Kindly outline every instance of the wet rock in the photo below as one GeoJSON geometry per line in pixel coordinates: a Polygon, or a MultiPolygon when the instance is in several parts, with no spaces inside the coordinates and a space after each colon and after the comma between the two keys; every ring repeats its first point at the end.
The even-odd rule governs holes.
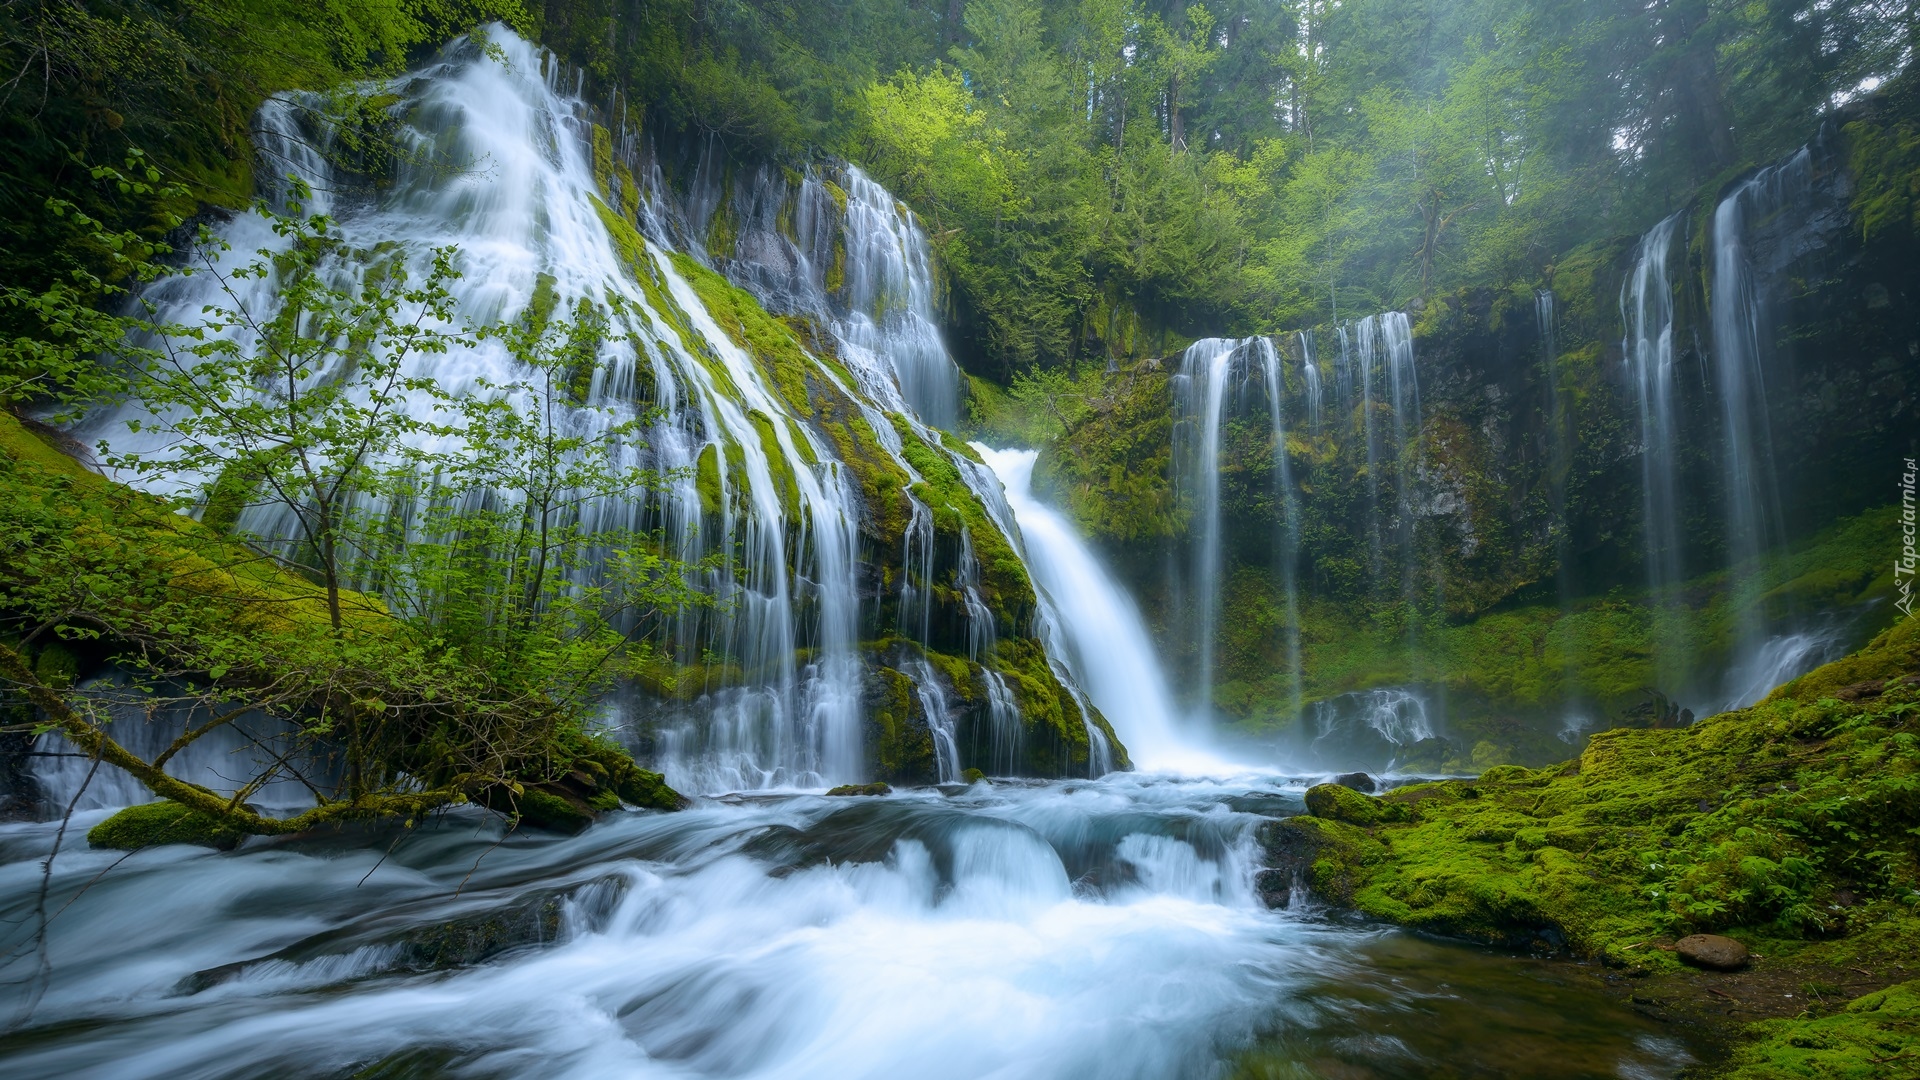
{"type": "Polygon", "coordinates": [[[1675,951],[1682,960],[1699,967],[1719,971],[1734,971],[1746,967],[1749,956],[1748,949],[1738,941],[1720,935],[1696,934],[1681,938],[1675,945],[1675,951]]]}
{"type": "Polygon", "coordinates": [[[1332,783],[1368,794],[1374,794],[1378,789],[1376,782],[1370,775],[1364,772],[1352,772],[1334,777],[1332,783]]]}
{"type": "Polygon", "coordinates": [[[1363,831],[1350,825],[1308,816],[1301,816],[1262,824],[1256,834],[1267,864],[1256,876],[1255,884],[1264,903],[1273,908],[1286,908],[1296,886],[1304,885],[1307,891],[1320,900],[1341,907],[1352,905],[1354,893],[1367,872],[1366,868],[1386,858],[1386,848],[1363,831]]]}
{"type": "Polygon", "coordinates": [[[855,784],[841,785],[833,788],[825,793],[829,796],[882,796],[890,794],[892,790],[891,786],[884,782],[875,782],[867,784],[855,784]]]}

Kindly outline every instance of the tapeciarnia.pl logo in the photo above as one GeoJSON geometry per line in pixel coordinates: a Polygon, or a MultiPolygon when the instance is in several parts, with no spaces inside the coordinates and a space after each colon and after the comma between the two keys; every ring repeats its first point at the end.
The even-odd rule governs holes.
{"type": "Polygon", "coordinates": [[[1901,554],[1896,560],[1894,571],[1895,584],[1899,597],[1895,606],[1910,618],[1914,615],[1913,579],[1916,572],[1916,474],[1920,472],[1915,458],[1905,458],[1901,480],[1902,511],[1901,516],[1901,554]]]}

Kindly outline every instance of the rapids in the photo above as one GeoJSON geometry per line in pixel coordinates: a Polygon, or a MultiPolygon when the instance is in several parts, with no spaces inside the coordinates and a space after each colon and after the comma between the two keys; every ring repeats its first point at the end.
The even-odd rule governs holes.
{"type": "Polygon", "coordinates": [[[410,830],[249,846],[229,855],[173,846],[130,855],[85,850],[70,832],[40,891],[57,824],[0,826],[1,1058],[10,1077],[691,1077],[1672,1076],[1689,1057],[1686,1047],[1600,992],[1578,970],[1326,919],[1307,909],[1267,911],[1256,892],[1259,822],[1298,811],[1302,781],[1256,775],[1216,781],[1121,773],[1098,781],[974,784],[855,800],[803,794],[722,797],[677,814],[618,814],[573,839],[503,834],[498,819],[460,812],[410,830]]]}

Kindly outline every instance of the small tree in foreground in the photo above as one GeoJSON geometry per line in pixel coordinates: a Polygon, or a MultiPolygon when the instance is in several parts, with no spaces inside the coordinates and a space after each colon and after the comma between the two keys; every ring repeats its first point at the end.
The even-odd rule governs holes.
{"type": "MultiPolygon", "coordinates": [[[[129,771],[155,792],[220,817],[244,832],[283,832],[338,818],[417,813],[469,797],[516,809],[557,784],[577,803],[665,791],[587,733],[587,712],[610,676],[637,654],[662,612],[703,601],[661,543],[626,521],[606,528],[592,516],[641,497],[659,478],[616,457],[637,450],[642,418],[603,416],[584,429],[565,379],[608,341],[603,322],[455,329],[450,284],[457,279],[457,252],[433,251],[424,278],[411,281],[400,252],[350,253],[326,219],[262,210],[284,243],[236,266],[205,230],[183,266],[169,270],[145,252],[131,258],[141,281],[211,274],[219,297],[194,323],[164,323],[151,303],[129,316],[103,315],[72,290],[33,299],[46,342],[101,351],[120,385],[147,407],[137,426],[158,449],[107,454],[105,462],[167,492],[162,500],[20,459],[0,470],[0,539],[24,557],[0,573],[0,609],[11,614],[11,643],[0,643],[0,675],[87,755],[129,771]],[[163,754],[144,759],[111,736],[100,693],[79,694],[44,677],[27,658],[57,642],[103,654],[141,675],[131,699],[196,709],[191,725],[163,754]],[[264,714],[291,725],[271,740],[246,731],[268,764],[228,796],[166,774],[165,765],[194,741],[264,714]],[[424,369],[431,356],[487,342],[503,347],[529,377],[454,399],[424,369]],[[287,775],[309,787],[317,807],[290,820],[270,819],[246,804],[267,781],[287,775]],[[310,774],[304,763],[338,753],[340,780],[310,774]],[[175,512],[195,504],[208,520],[196,526],[175,512]]],[[[27,356],[35,343],[16,339],[6,356],[27,356]]],[[[75,398],[93,384],[66,376],[75,398]]]]}

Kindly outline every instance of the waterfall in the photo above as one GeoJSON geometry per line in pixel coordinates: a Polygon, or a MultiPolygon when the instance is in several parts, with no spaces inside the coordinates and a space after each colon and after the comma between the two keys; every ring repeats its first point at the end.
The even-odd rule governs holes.
{"type": "Polygon", "coordinates": [[[1420,396],[1409,320],[1403,312],[1387,312],[1376,317],[1376,330],[1385,348],[1385,366],[1392,412],[1395,470],[1395,525],[1402,563],[1401,580],[1401,597],[1410,607],[1414,601],[1418,566],[1412,492],[1412,483],[1415,472],[1409,453],[1409,434],[1415,439],[1414,454],[1421,429],[1420,396]]]}
{"type": "Polygon", "coordinates": [[[1134,601],[1111,579],[1065,518],[1033,497],[1030,478],[1038,453],[1030,450],[997,450],[974,444],[1005,486],[1007,501],[1015,513],[1030,569],[1049,623],[1059,635],[1060,653],[1076,680],[1111,723],[1139,767],[1160,769],[1217,768],[1220,763],[1196,750],[1181,724],[1160,662],[1134,601]]]}
{"type": "Polygon", "coordinates": [[[846,168],[845,287],[847,314],[833,324],[836,338],[888,359],[905,399],[919,418],[937,427],[953,429],[959,422],[959,372],[942,340],[935,310],[936,289],[927,238],[915,219],[889,192],[853,167],[846,168]]]}
{"type": "MultiPolygon", "coordinates": [[[[610,716],[646,727],[654,757],[672,783],[691,792],[820,785],[863,780],[861,611],[856,530],[861,510],[853,477],[800,401],[720,326],[662,244],[724,213],[732,215],[738,241],[706,255],[775,307],[817,315],[835,340],[839,363],[815,362],[807,374],[844,393],[913,485],[896,421],[952,463],[1001,531],[1016,532],[991,471],[945,446],[923,417],[950,423],[957,405],[957,371],[939,338],[927,241],[910,214],[856,169],[843,169],[844,214],[821,174],[809,172],[795,194],[774,169],[738,179],[722,207],[722,159],[709,143],[685,204],[677,207],[652,174],[645,191],[596,178],[589,111],[532,44],[496,27],[487,50],[459,41],[423,69],[377,88],[394,96],[401,141],[413,148],[384,187],[361,192],[327,160],[324,99],[295,92],[270,100],[259,113],[261,149],[316,192],[306,209],[332,213],[342,252],[322,269],[338,287],[352,288],[383,259],[402,260],[418,279],[436,248],[456,247],[462,277],[451,284],[460,317],[482,323],[594,308],[611,324],[580,402],[563,410],[568,431],[608,447],[621,466],[651,468],[668,479],[653,491],[584,508],[583,526],[658,531],[719,605],[673,616],[670,645],[693,685],[668,704],[624,689],[610,716]],[[638,213],[648,234],[615,241],[606,200],[638,213]],[[611,434],[635,418],[647,418],[644,439],[611,434]]],[[[407,377],[431,378],[455,396],[493,392],[526,376],[496,341],[410,359],[407,377]]],[[[925,642],[936,572],[931,509],[916,500],[902,550],[901,630],[925,642]]],[[[170,279],[148,293],[162,322],[197,323],[204,305],[226,302],[212,274],[170,279]]],[[[290,243],[257,216],[240,215],[222,228],[227,271],[290,243]]],[[[131,405],[93,418],[83,435],[120,452],[164,453],[153,430],[128,431],[141,412],[131,405]]],[[[236,282],[240,300],[265,324],[277,308],[278,281],[269,278],[236,282]]],[[[251,508],[238,527],[260,537],[292,536],[292,523],[251,508]]],[[[992,617],[974,593],[968,612],[980,641],[993,642],[992,617]]],[[[995,722],[1018,728],[1019,712],[1001,680],[995,722]]],[[[363,509],[406,527],[418,508],[368,504],[363,509]]],[[[1112,760],[1090,720],[1096,769],[1112,760]]],[[[458,454],[459,441],[442,439],[417,449],[458,454]]],[[[940,769],[958,772],[949,729],[940,769]]],[[[589,565],[573,571],[584,585],[599,571],[589,565]]],[[[174,477],[197,490],[212,477],[174,477]]]]}
{"type": "Polygon", "coordinates": [[[1623,283],[1620,301],[1624,331],[1622,354],[1635,397],[1639,420],[1643,490],[1643,530],[1648,588],[1656,613],[1657,662],[1661,680],[1674,687],[1686,676],[1685,639],[1679,623],[1677,588],[1682,578],[1677,481],[1678,440],[1673,331],[1674,314],[1672,286],[1669,276],[1672,242],[1682,215],[1675,213],[1654,226],[1638,243],[1633,270],[1623,283]]]}
{"type": "MultiPolygon", "coordinates": [[[[1536,328],[1540,339],[1540,356],[1547,398],[1545,411],[1548,470],[1547,481],[1552,523],[1557,594],[1561,612],[1569,611],[1577,592],[1574,570],[1568,503],[1568,489],[1575,433],[1570,403],[1561,384],[1557,338],[1555,293],[1549,288],[1535,291],[1536,328]]],[[[1589,723],[1582,710],[1582,693],[1578,648],[1562,646],[1562,726],[1559,734],[1563,742],[1575,743],[1589,723]]],[[[1570,634],[1570,623],[1563,623],[1559,629],[1570,634]]]]}
{"type": "Polygon", "coordinates": [[[1309,430],[1317,436],[1323,430],[1323,390],[1321,373],[1316,362],[1313,331],[1309,329],[1298,332],[1296,336],[1300,352],[1305,390],[1304,394],[1309,430]]]}
{"type": "Polygon", "coordinates": [[[957,782],[962,774],[961,757],[955,733],[955,720],[953,709],[944,687],[929,663],[923,658],[915,657],[903,662],[900,669],[913,681],[916,695],[926,716],[933,743],[938,780],[943,783],[957,782]]]}
{"type": "Polygon", "coordinates": [[[1235,339],[1206,338],[1192,344],[1183,355],[1175,390],[1179,421],[1176,449],[1176,474],[1186,484],[1193,509],[1192,526],[1194,554],[1191,578],[1192,632],[1198,651],[1195,700],[1202,711],[1211,712],[1214,665],[1214,649],[1222,565],[1219,468],[1223,414],[1226,407],[1226,387],[1234,355],[1246,343],[1235,339]]]}
{"type": "MultiPolygon", "coordinates": [[[[1282,585],[1285,645],[1288,668],[1290,715],[1299,715],[1303,686],[1297,584],[1297,563],[1300,544],[1299,504],[1291,473],[1284,415],[1283,382],[1278,353],[1269,338],[1258,338],[1255,346],[1267,392],[1273,452],[1274,479],[1282,511],[1282,526],[1276,546],[1276,562],[1282,585]]],[[[1303,337],[1303,354],[1310,355],[1310,339],[1303,337]]]]}
{"type": "Polygon", "coordinates": [[[1391,771],[1410,748],[1439,736],[1427,702],[1418,692],[1403,688],[1384,688],[1345,694],[1314,703],[1305,716],[1311,739],[1303,748],[1307,759],[1327,768],[1357,768],[1391,771]]]}
{"type": "Polygon", "coordinates": [[[1714,381],[1721,408],[1722,440],[1720,455],[1725,481],[1727,559],[1731,574],[1737,638],[1732,666],[1736,670],[1763,667],[1759,653],[1765,648],[1764,622],[1756,608],[1763,587],[1761,557],[1781,539],[1781,512],[1768,411],[1767,388],[1772,326],[1768,300],[1768,283],[1755,271],[1745,236],[1749,222],[1763,220],[1804,197],[1810,178],[1811,153],[1804,147],[1788,159],[1758,172],[1722,198],[1713,218],[1713,275],[1710,301],[1714,381]]]}
{"type": "Polygon", "coordinates": [[[1416,446],[1421,427],[1419,390],[1410,322],[1405,313],[1390,311],[1366,317],[1340,328],[1343,360],[1341,367],[1342,395],[1350,400],[1357,388],[1361,413],[1359,428],[1366,463],[1367,535],[1370,572],[1377,586],[1387,581],[1386,545],[1389,531],[1399,556],[1398,595],[1408,605],[1414,601],[1417,572],[1412,485],[1417,473],[1408,447],[1416,446]],[[1384,460],[1392,460],[1392,520],[1384,522],[1380,497],[1381,467],[1384,460]],[[1391,415],[1386,441],[1378,430],[1376,395],[1382,389],[1391,415]],[[1345,362],[1349,340],[1352,344],[1353,363],[1345,362]],[[1346,388],[1349,377],[1354,389],[1346,388]]]}

